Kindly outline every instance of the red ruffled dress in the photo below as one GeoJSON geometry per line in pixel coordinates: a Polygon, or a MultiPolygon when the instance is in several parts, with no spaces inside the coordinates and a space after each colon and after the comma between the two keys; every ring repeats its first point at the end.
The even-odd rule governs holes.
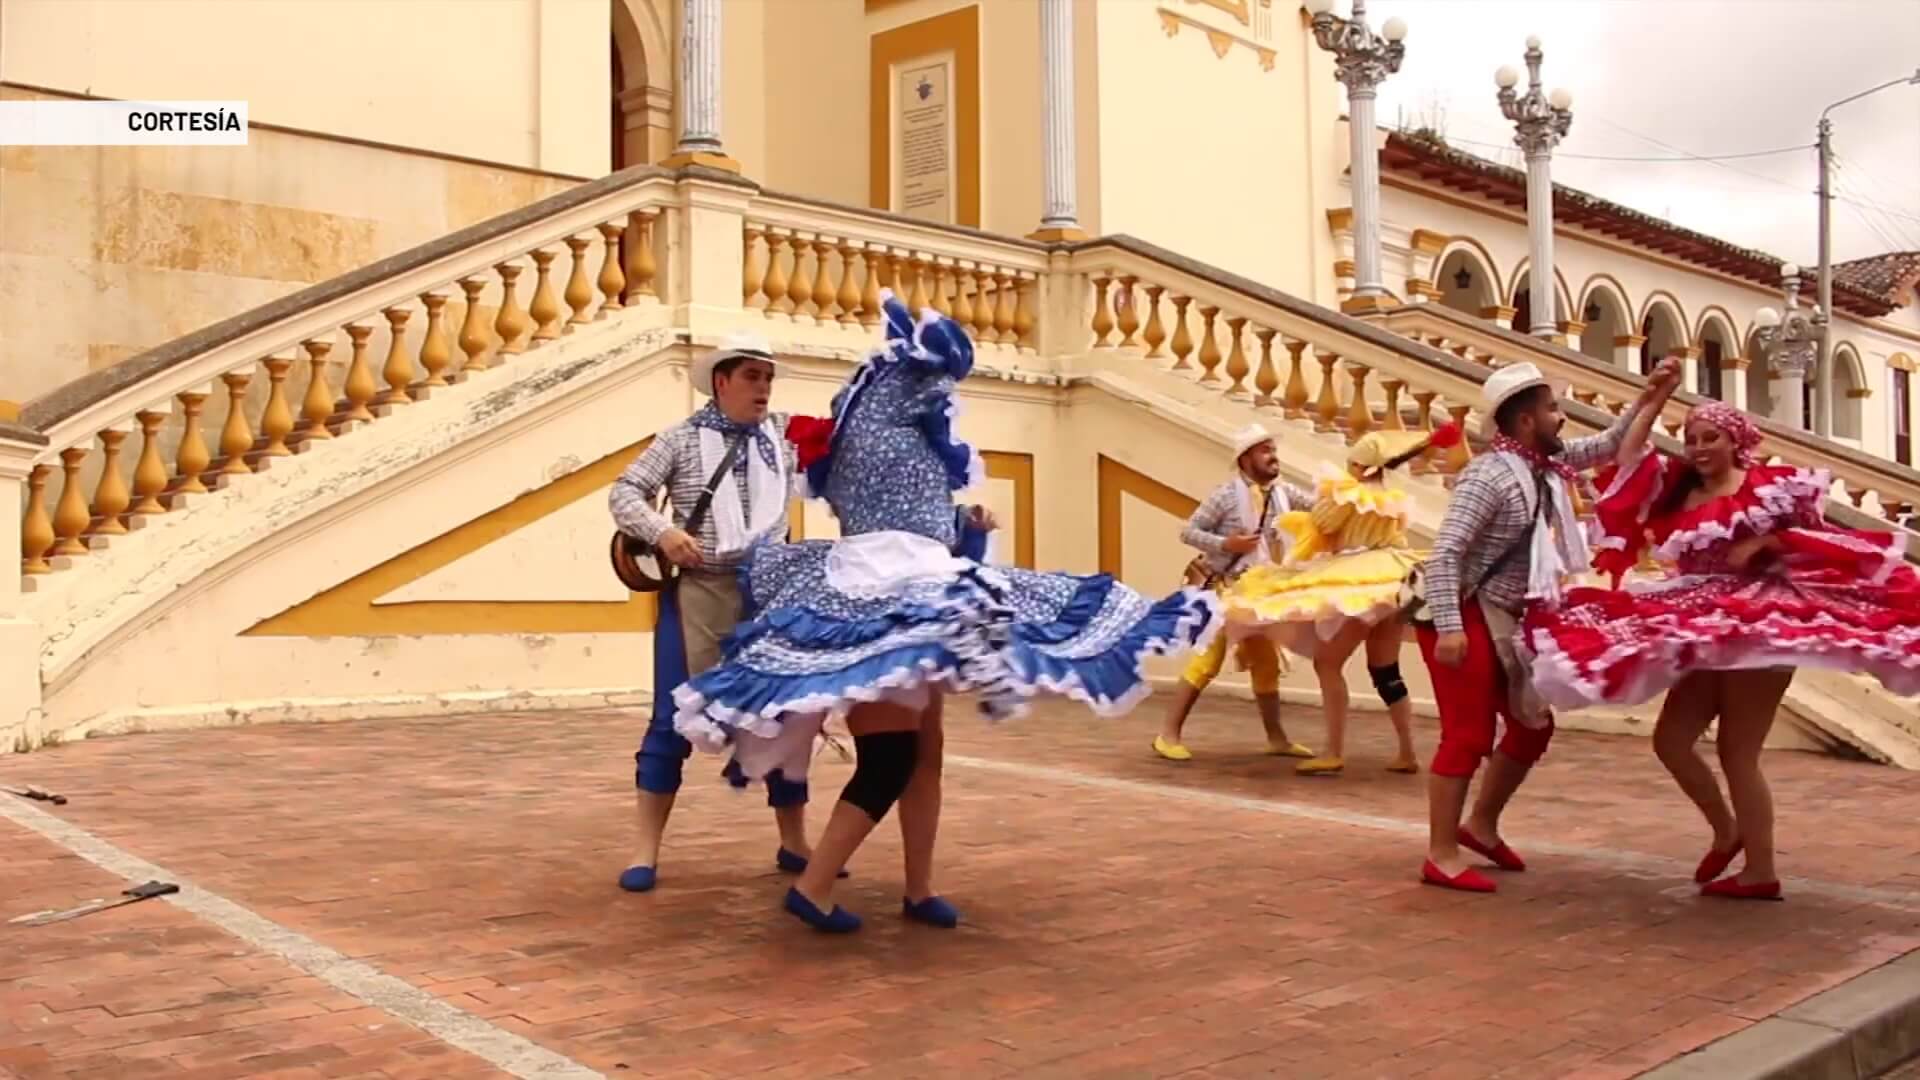
{"type": "Polygon", "coordinates": [[[1821,512],[1832,486],[1827,472],[1790,466],[1754,465],[1737,492],[1682,510],[1672,496],[1688,465],[1663,454],[1649,454],[1632,468],[1602,471],[1594,567],[1618,582],[1647,549],[1672,570],[1664,580],[1631,584],[1626,589],[1572,588],[1557,606],[1531,605],[1523,621],[1522,644],[1532,653],[1536,688],[1548,703],[1563,710],[1598,704],[1632,705],[1651,700],[1694,670],[1820,667],[1870,674],[1895,694],[1920,695],[1920,575],[1903,560],[1904,541],[1893,534],[1852,530],[1827,524],[1821,512]],[[1745,571],[1735,571],[1727,561],[1732,544],[1755,535],[1778,536],[1781,550],[1763,552],[1745,571]]]}

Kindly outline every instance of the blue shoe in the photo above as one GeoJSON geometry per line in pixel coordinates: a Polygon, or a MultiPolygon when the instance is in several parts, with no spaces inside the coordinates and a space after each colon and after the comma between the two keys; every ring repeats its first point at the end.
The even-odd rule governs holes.
{"type": "Polygon", "coordinates": [[[629,892],[644,893],[652,890],[656,883],[656,868],[651,866],[632,866],[623,871],[618,880],[620,888],[629,892]]]}
{"type": "Polygon", "coordinates": [[[828,913],[824,913],[795,889],[790,888],[785,898],[784,906],[786,910],[816,930],[826,933],[848,933],[859,930],[862,919],[837,905],[828,913]]]}
{"type": "MultiPolygon", "coordinates": [[[[804,872],[809,864],[809,859],[799,855],[781,846],[776,852],[776,867],[783,872],[796,875],[804,872]]],[[[843,868],[836,876],[843,879],[848,877],[848,871],[843,868]]]]}
{"type": "Polygon", "coordinates": [[[917,903],[903,898],[903,913],[906,918],[932,926],[951,929],[957,927],[961,913],[950,903],[941,896],[932,896],[917,903]]]}

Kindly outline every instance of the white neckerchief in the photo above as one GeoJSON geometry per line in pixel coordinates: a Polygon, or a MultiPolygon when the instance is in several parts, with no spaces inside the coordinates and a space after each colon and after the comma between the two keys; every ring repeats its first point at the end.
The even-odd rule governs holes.
{"type": "Polygon", "coordinates": [[[1591,561],[1591,551],[1574,510],[1567,481],[1559,472],[1550,470],[1545,476],[1549,501],[1547,515],[1539,514],[1536,476],[1530,465],[1516,454],[1500,453],[1501,459],[1522,482],[1526,503],[1533,521],[1529,555],[1530,568],[1526,599],[1556,604],[1561,600],[1564,582],[1571,576],[1584,570],[1591,561]]]}
{"type": "MultiPolygon", "coordinates": [[[[746,518],[737,483],[731,474],[723,478],[715,491],[710,507],[710,518],[715,528],[718,549],[714,554],[721,557],[737,555],[768,533],[785,513],[792,486],[784,453],[777,456],[778,468],[769,468],[750,435],[739,452],[747,461],[748,491],[752,514],[751,523],[746,518]]],[[[700,428],[701,479],[704,483],[719,467],[726,453],[728,436],[711,428],[700,428]]],[[[769,419],[762,423],[762,431],[780,447],[784,437],[769,419]]]]}
{"type": "Polygon", "coordinates": [[[1269,541],[1272,527],[1279,517],[1290,510],[1285,488],[1276,480],[1268,489],[1269,521],[1264,529],[1255,508],[1252,485],[1242,473],[1236,472],[1234,478],[1238,503],[1238,524],[1240,533],[1258,533],[1258,546],[1253,555],[1258,565],[1274,562],[1269,541]]]}

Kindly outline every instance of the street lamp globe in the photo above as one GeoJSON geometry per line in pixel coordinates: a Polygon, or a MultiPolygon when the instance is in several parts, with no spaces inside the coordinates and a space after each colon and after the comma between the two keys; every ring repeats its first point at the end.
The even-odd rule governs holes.
{"type": "Polygon", "coordinates": [[[1396,16],[1387,20],[1383,27],[1383,35],[1386,41],[1396,43],[1405,39],[1409,28],[1403,18],[1396,16]]]}
{"type": "Polygon", "coordinates": [[[1760,328],[1769,328],[1779,326],[1782,317],[1778,310],[1770,306],[1765,306],[1757,310],[1755,316],[1755,325],[1760,328]]]}
{"type": "Polygon", "coordinates": [[[1791,263],[1784,263],[1781,268],[1781,273],[1783,278],[1798,278],[1801,274],[1801,269],[1797,264],[1791,263]]]}
{"type": "Polygon", "coordinates": [[[1526,47],[1530,50],[1540,49],[1542,43],[1539,35],[1530,35],[1526,41],[1526,47]]]}
{"type": "Polygon", "coordinates": [[[1317,17],[1331,13],[1334,6],[1335,0],[1306,0],[1306,8],[1310,14],[1317,17]]]}
{"type": "Polygon", "coordinates": [[[1554,109],[1564,112],[1570,110],[1572,101],[1572,93],[1564,88],[1557,88],[1549,95],[1549,101],[1554,109]]]}
{"type": "Polygon", "coordinates": [[[1502,89],[1510,89],[1517,85],[1519,78],[1519,72],[1510,65],[1503,65],[1496,73],[1496,83],[1502,89]]]}

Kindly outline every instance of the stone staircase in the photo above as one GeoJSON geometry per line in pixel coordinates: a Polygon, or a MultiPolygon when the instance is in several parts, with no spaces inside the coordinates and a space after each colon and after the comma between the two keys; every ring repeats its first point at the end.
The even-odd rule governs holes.
{"type": "MultiPolygon", "coordinates": [[[[1104,540],[1089,543],[1084,481],[1108,451],[1190,496],[1215,482],[1228,433],[1257,417],[1281,432],[1284,461],[1304,480],[1366,430],[1478,421],[1473,409],[1487,372],[1535,344],[1405,307],[1368,320],[1350,318],[1125,236],[1052,246],[765,191],[732,175],[695,168],[625,170],[287,297],[99,371],[25,406],[18,425],[0,425],[0,480],[16,485],[23,568],[0,586],[0,746],[19,750],[96,733],[199,724],[616,703],[643,699],[650,682],[634,638],[651,624],[643,598],[617,598],[580,624],[530,600],[479,607],[467,617],[413,604],[394,632],[302,615],[342,585],[422,555],[450,531],[497,531],[552,485],[604,483],[645,439],[693,407],[683,370],[690,349],[747,329],[770,338],[786,362],[782,407],[821,412],[848,365],[874,343],[881,287],[959,319],[977,336],[981,375],[965,384],[969,434],[1020,449],[1060,498],[1034,500],[1045,565],[1091,572],[1104,540]]],[[[1806,675],[1794,689],[1791,745],[1846,748],[1905,767],[1920,765],[1913,722],[1884,694],[1864,700],[1848,680],[1806,675]]],[[[1913,501],[1920,488],[1844,450],[1769,430],[1782,456],[1835,469],[1863,509],[1837,502],[1837,518],[1913,501]]],[[[1445,480],[1474,453],[1467,443],[1414,467],[1415,529],[1430,534],[1445,509],[1445,480]]],[[[1633,392],[1633,375],[1580,371],[1571,418],[1596,431],[1633,392]]],[[[606,526],[594,524],[555,559],[598,559],[606,526]]],[[[1651,712],[1590,718],[1602,730],[1645,731],[1651,712]]]]}

